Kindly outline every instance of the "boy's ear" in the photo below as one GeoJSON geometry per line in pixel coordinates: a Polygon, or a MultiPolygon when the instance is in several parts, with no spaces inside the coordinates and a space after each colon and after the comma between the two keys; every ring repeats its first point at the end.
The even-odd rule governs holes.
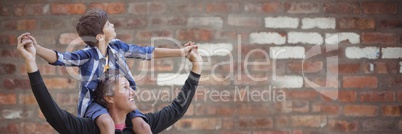
{"type": "Polygon", "coordinates": [[[96,40],[101,41],[105,40],[104,39],[103,35],[99,34],[96,36],[96,40]]]}

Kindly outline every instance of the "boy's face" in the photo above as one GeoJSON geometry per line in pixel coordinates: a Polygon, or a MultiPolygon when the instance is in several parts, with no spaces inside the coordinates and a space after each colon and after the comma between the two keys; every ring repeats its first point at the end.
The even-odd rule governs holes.
{"type": "Polygon", "coordinates": [[[110,40],[116,37],[116,33],[114,27],[114,25],[108,21],[107,21],[104,26],[103,28],[103,32],[105,36],[106,39],[109,40],[110,40]]]}

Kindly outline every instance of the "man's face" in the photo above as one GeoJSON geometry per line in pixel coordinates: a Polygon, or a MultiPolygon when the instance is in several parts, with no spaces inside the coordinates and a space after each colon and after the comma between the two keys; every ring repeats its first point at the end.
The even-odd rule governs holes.
{"type": "Polygon", "coordinates": [[[114,104],[118,109],[119,110],[130,112],[136,110],[137,108],[137,107],[134,100],[135,92],[136,91],[132,90],[127,79],[124,77],[119,77],[119,79],[117,85],[115,85],[115,89],[113,90],[114,94],[113,98],[114,102],[114,104]]]}
{"type": "Polygon", "coordinates": [[[105,38],[109,40],[114,38],[116,37],[116,33],[114,27],[114,25],[108,21],[107,21],[104,26],[103,28],[103,32],[105,36],[105,38]]]}

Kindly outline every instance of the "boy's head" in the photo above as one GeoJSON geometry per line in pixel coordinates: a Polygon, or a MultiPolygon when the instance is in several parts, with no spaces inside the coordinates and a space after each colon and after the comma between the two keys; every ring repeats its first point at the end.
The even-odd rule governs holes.
{"type": "Polygon", "coordinates": [[[77,29],[78,34],[82,39],[83,37],[84,42],[91,47],[96,46],[97,42],[101,39],[99,36],[104,34],[104,28],[106,23],[107,25],[108,21],[108,17],[107,13],[103,10],[97,9],[92,9],[88,11],[79,19],[79,21],[76,26],[76,31],[77,29]],[[86,38],[88,37],[92,38],[91,39],[86,38]],[[96,40],[92,39],[95,38],[96,38],[96,40]],[[84,38],[85,36],[85,40],[84,38]]]}

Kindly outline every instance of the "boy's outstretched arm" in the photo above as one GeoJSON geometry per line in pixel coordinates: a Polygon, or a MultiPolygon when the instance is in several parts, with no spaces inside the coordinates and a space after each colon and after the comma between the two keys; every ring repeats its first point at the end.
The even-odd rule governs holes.
{"type": "Polygon", "coordinates": [[[153,58],[159,58],[172,57],[176,57],[187,56],[189,54],[190,50],[194,48],[195,47],[194,42],[189,42],[184,45],[184,48],[178,49],[161,48],[155,48],[153,54],[153,58]]]}
{"type": "Polygon", "coordinates": [[[32,40],[34,47],[35,45],[37,55],[38,55],[49,63],[53,63],[57,61],[57,57],[56,52],[50,49],[43,47],[39,45],[38,44],[35,38],[29,34],[26,36],[31,40],[32,40]]]}

